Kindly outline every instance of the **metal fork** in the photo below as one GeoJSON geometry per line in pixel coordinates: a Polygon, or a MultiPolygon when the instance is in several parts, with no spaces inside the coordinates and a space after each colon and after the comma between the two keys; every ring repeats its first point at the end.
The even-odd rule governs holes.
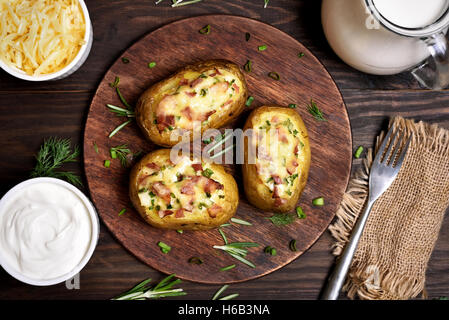
{"type": "Polygon", "coordinates": [[[369,179],[369,192],[367,204],[363,212],[360,216],[353,230],[352,234],[329,279],[326,287],[321,295],[321,299],[328,300],[336,300],[338,296],[347,274],[370,212],[374,203],[390,186],[395,179],[400,169],[411,141],[412,135],[407,139],[404,146],[405,131],[398,139],[399,134],[398,130],[393,134],[393,125],[388,132],[378,151],[371,168],[369,179]],[[402,151],[397,159],[397,156],[402,148],[402,151]],[[392,133],[393,137],[390,139],[392,133]]]}

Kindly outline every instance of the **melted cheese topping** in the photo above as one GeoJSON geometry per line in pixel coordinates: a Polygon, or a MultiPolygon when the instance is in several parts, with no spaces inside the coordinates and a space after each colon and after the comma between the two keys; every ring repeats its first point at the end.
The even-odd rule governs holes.
{"type": "Polygon", "coordinates": [[[302,134],[286,114],[278,114],[274,112],[267,112],[262,114],[253,128],[257,133],[256,148],[257,152],[256,159],[256,166],[259,178],[263,186],[267,188],[273,193],[273,197],[279,197],[284,199],[288,199],[294,194],[294,190],[298,187],[300,172],[300,167],[298,158],[302,151],[304,145],[301,140],[302,134]]]}
{"type": "Polygon", "coordinates": [[[84,42],[85,28],[85,20],[78,1],[74,0],[0,0],[0,59],[10,66],[24,71],[30,75],[36,75],[53,73],[62,69],[70,63],[75,58],[84,42]]]}
{"type": "Polygon", "coordinates": [[[160,167],[156,172],[148,167],[143,167],[137,179],[141,180],[138,194],[141,205],[146,208],[147,212],[151,212],[157,214],[161,211],[168,210],[173,211],[173,214],[167,215],[163,219],[177,219],[181,220],[185,218],[190,220],[208,213],[208,208],[210,208],[215,204],[223,203],[225,199],[225,194],[223,189],[214,191],[210,193],[206,193],[203,186],[199,183],[193,184],[193,195],[181,193],[182,187],[194,177],[200,177],[205,178],[203,172],[210,173],[210,177],[213,181],[214,176],[209,164],[202,161],[202,170],[195,171],[192,165],[201,163],[199,160],[192,160],[187,157],[181,157],[177,164],[167,164],[166,159],[154,159],[154,163],[160,167]],[[163,199],[154,193],[152,187],[156,183],[162,183],[164,187],[169,189],[170,195],[170,202],[168,203],[163,199]],[[185,217],[176,217],[175,212],[181,208],[185,209],[184,212],[185,217]],[[191,211],[187,210],[191,206],[191,211]]]}
{"type": "Polygon", "coordinates": [[[169,116],[174,116],[175,124],[170,126],[169,129],[177,128],[184,129],[192,129],[192,121],[200,121],[202,125],[206,124],[212,117],[220,117],[228,113],[231,109],[235,101],[239,98],[242,93],[242,83],[235,75],[228,71],[220,68],[215,68],[202,73],[190,71],[184,73],[176,78],[176,81],[171,81],[161,88],[160,92],[156,98],[157,103],[156,114],[156,118],[161,115],[164,117],[169,116]]]}

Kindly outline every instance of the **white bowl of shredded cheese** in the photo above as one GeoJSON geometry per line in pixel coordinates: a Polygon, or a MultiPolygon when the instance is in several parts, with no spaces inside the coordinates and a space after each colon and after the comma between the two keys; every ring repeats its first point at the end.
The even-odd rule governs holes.
{"type": "Polygon", "coordinates": [[[40,286],[47,286],[63,282],[72,278],[83,269],[91,257],[97,244],[99,233],[99,221],[94,206],[82,192],[72,185],[62,180],[53,178],[33,178],[20,183],[7,192],[0,201],[0,265],[13,277],[25,283],[40,286]]]}
{"type": "Polygon", "coordinates": [[[87,58],[91,49],[93,38],[92,26],[87,8],[83,0],[11,0],[7,1],[0,1],[0,67],[11,75],[24,80],[33,81],[40,81],[57,80],[67,77],[80,68],[87,58]]]}

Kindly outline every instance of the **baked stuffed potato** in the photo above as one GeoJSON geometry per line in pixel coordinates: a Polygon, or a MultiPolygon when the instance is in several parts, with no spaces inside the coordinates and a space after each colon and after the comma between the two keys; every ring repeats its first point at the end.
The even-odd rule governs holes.
{"type": "Polygon", "coordinates": [[[194,122],[201,125],[201,133],[208,128],[217,128],[225,125],[234,119],[243,111],[247,97],[247,85],[243,74],[237,65],[225,60],[211,60],[186,66],[171,76],[153,85],[142,94],[137,103],[136,110],[136,119],[146,138],[161,146],[172,146],[182,140],[182,132],[177,139],[170,139],[173,130],[179,129],[183,132],[193,132],[194,122]]]}
{"type": "Polygon", "coordinates": [[[209,229],[219,226],[227,221],[234,215],[238,205],[238,189],[234,178],[226,172],[221,165],[199,161],[186,156],[181,156],[176,164],[170,161],[170,149],[162,149],[149,153],[136,164],[131,171],[129,192],[133,205],[144,219],[150,224],[158,228],[190,230],[202,230],[209,229]]]}
{"type": "Polygon", "coordinates": [[[244,189],[249,202],[260,209],[281,212],[291,211],[296,205],[307,180],[311,156],[307,130],[300,116],[295,110],[276,106],[263,106],[253,111],[249,116],[243,130],[253,129],[253,138],[245,140],[245,160],[242,167],[243,175],[244,189]],[[254,150],[251,157],[249,155],[250,150],[254,150]]]}

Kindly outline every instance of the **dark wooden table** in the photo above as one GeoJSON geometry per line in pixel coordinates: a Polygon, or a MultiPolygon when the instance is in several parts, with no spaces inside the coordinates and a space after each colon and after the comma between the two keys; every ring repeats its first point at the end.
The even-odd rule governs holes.
{"type": "MultiPolygon", "coordinates": [[[[334,78],[344,97],[351,121],[354,149],[359,145],[372,146],[376,135],[385,127],[390,116],[399,115],[438,124],[449,129],[449,91],[430,91],[421,89],[415,80],[408,74],[384,77],[363,74],[344,64],[332,51],[325,40],[320,21],[320,1],[292,0],[271,0],[267,9],[263,9],[263,0],[205,0],[201,3],[178,8],[171,8],[167,0],[156,6],[153,0],[118,0],[102,1],[86,0],[94,28],[94,40],[91,54],[81,69],[66,79],[54,82],[36,83],[21,81],[0,71],[0,196],[16,184],[28,178],[35,163],[33,156],[46,136],[70,137],[74,143],[82,144],[82,135],[89,105],[99,81],[112,63],[128,46],[147,33],[165,24],[182,18],[213,13],[222,13],[246,16],[266,22],[288,33],[308,47],[323,63],[334,78]]],[[[140,262],[116,242],[110,232],[102,225],[98,246],[91,260],[81,273],[79,290],[69,290],[62,284],[49,287],[34,287],[23,284],[10,277],[5,271],[0,270],[0,299],[108,299],[124,291],[145,278],[162,279],[163,275],[140,262]]],[[[267,276],[255,280],[233,285],[228,290],[229,294],[237,291],[242,299],[317,299],[334,259],[330,253],[332,239],[327,231],[304,255],[284,268],[267,276]]],[[[430,298],[449,295],[449,222],[446,217],[428,268],[426,289],[430,298]]],[[[181,286],[188,292],[189,299],[209,299],[219,287],[185,282],[181,286]]],[[[85,174],[81,162],[70,168],[81,175],[85,174]]],[[[354,161],[353,170],[360,162],[354,161]]]]}

